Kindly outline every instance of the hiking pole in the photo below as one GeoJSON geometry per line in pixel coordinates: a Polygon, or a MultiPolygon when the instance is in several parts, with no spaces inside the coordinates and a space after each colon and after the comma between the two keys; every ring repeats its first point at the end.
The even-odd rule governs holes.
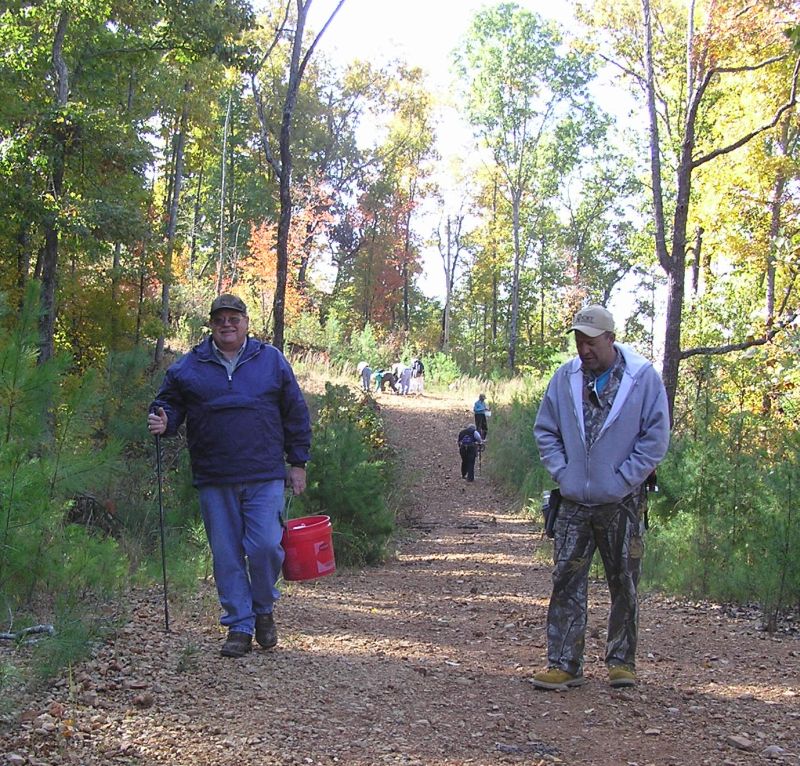
{"type": "Polygon", "coordinates": [[[155,439],[157,463],[158,496],[159,512],[161,552],[162,564],[163,588],[165,626],[165,632],[170,633],[167,588],[165,542],[165,529],[164,518],[162,464],[160,434],[156,434],[155,439]]]}

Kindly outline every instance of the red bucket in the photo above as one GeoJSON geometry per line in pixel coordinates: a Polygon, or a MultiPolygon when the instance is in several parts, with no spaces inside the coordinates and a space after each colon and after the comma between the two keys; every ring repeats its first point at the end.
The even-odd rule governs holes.
{"type": "Polygon", "coordinates": [[[327,515],[315,515],[288,520],[283,533],[282,544],[285,554],[283,565],[283,576],[285,580],[295,581],[313,579],[330,574],[335,571],[335,562],[332,538],[332,525],[327,515]]]}

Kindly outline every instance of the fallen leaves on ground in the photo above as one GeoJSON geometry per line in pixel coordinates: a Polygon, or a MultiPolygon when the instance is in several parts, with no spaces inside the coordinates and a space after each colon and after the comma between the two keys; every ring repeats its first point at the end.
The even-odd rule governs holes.
{"type": "Polygon", "coordinates": [[[550,587],[549,546],[538,526],[482,474],[471,485],[460,479],[456,434],[470,418],[470,403],[447,396],[401,397],[385,394],[378,399],[402,464],[403,522],[392,557],[382,566],[287,585],[275,616],[281,641],[274,651],[256,650],[239,661],[223,658],[212,582],[200,582],[196,599],[173,607],[172,631],[164,633],[161,591],[131,593],[131,620],[91,658],[4,718],[0,735],[0,763],[24,766],[167,764],[174,766],[241,766],[271,764],[429,765],[566,764],[641,766],[716,766],[760,762],[800,764],[800,643],[794,634],[769,635],[760,630],[756,613],[646,594],[642,597],[638,687],[618,692],[607,687],[603,657],[608,602],[604,583],[592,584],[586,648],[586,686],[565,693],[536,691],[529,679],[545,661],[544,626],[550,587]]]}

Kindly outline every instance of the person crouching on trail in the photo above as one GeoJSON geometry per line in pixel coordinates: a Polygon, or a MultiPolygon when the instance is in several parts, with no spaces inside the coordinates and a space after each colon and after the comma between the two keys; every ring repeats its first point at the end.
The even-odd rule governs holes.
{"type": "Polygon", "coordinates": [[[670,419],[664,383],[650,362],[616,341],[613,315],[597,304],[578,312],[568,332],[574,332],[578,356],[560,367],[550,381],[535,420],[534,434],[543,465],[558,486],[562,499],[555,519],[553,587],[547,617],[547,669],[533,675],[533,685],[539,689],[562,690],[583,684],[583,658],[587,613],[588,574],[595,549],[600,549],[611,599],[605,657],[611,687],[634,686],[638,625],[637,589],[641,568],[647,481],[668,450],[670,435],[670,419]]]}
{"type": "Polygon", "coordinates": [[[387,384],[390,392],[394,393],[398,392],[397,384],[398,382],[396,377],[390,369],[389,371],[384,371],[382,377],[380,387],[380,392],[384,394],[387,384]]]}
{"type": "Polygon", "coordinates": [[[474,425],[470,424],[460,431],[458,437],[458,443],[461,460],[461,477],[470,482],[474,482],[474,470],[477,451],[483,442],[480,434],[474,425]]]}
{"type": "Polygon", "coordinates": [[[306,488],[306,470],[312,435],[309,410],[288,361],[277,348],[248,336],[247,306],[236,296],[224,293],[213,300],[210,310],[210,336],[170,366],[146,418],[150,434],[174,436],[185,419],[193,483],[198,488],[201,513],[212,553],[214,577],[223,614],[221,624],[229,630],[221,650],[222,656],[239,658],[251,651],[253,636],[264,649],[276,646],[278,639],[272,610],[281,593],[277,586],[284,558],[281,519],[287,482],[295,494],[301,494],[306,488]]]}

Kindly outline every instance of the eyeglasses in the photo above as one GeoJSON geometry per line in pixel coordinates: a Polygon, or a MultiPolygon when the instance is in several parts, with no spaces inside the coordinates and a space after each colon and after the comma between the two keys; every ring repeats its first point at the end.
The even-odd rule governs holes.
{"type": "Polygon", "coordinates": [[[600,394],[597,388],[598,382],[598,378],[591,378],[587,383],[587,387],[589,399],[594,405],[598,407],[602,406],[602,403],[600,399],[600,394]]]}
{"type": "Polygon", "coordinates": [[[211,321],[214,326],[224,326],[225,324],[229,324],[234,327],[238,327],[244,318],[240,316],[216,316],[212,317],[211,321]]]}

